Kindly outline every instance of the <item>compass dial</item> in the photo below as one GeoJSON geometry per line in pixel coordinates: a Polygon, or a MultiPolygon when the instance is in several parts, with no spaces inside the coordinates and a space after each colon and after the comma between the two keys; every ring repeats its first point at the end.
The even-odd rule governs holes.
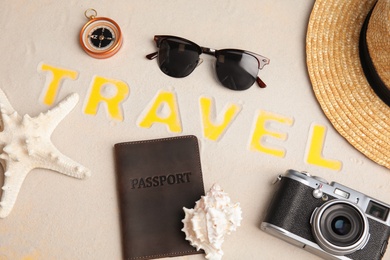
{"type": "Polygon", "coordinates": [[[122,42],[121,30],[117,24],[112,20],[108,18],[102,17],[92,19],[86,24],[85,24],[80,33],[80,42],[84,50],[91,56],[97,58],[107,58],[113,55],[120,49],[122,42]]]}
{"type": "Polygon", "coordinates": [[[92,45],[98,49],[106,49],[110,47],[114,42],[115,38],[114,34],[110,29],[105,27],[101,27],[94,30],[89,36],[89,40],[91,45],[92,45]]]}

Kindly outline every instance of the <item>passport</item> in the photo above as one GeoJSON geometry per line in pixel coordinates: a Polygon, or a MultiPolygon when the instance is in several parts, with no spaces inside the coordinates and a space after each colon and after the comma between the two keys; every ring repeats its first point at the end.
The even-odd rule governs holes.
{"type": "Polygon", "coordinates": [[[196,136],[188,135],[168,138],[118,143],[114,145],[114,152],[121,222],[123,259],[149,259],[178,256],[203,253],[203,251],[196,251],[185,238],[185,234],[181,230],[183,226],[182,220],[185,216],[183,207],[193,208],[195,204],[204,194],[204,190],[198,141],[196,136]]]}

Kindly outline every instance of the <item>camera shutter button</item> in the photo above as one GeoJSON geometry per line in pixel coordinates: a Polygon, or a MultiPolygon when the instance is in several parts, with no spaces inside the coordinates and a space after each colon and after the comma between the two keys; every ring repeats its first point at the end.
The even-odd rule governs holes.
{"type": "Polygon", "coordinates": [[[321,198],[323,195],[323,193],[321,189],[316,189],[314,190],[313,191],[313,197],[315,197],[317,199],[321,198]]]}
{"type": "Polygon", "coordinates": [[[323,195],[322,187],[323,185],[321,184],[317,187],[319,188],[314,189],[312,194],[314,198],[318,199],[322,197],[323,195]]]}

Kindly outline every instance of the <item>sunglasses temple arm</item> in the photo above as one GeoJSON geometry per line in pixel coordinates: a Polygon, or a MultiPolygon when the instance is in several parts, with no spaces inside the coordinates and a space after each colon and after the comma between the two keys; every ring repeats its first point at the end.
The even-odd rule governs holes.
{"type": "Polygon", "coordinates": [[[267,85],[258,77],[257,76],[256,81],[260,88],[265,88],[267,85]]]}
{"type": "Polygon", "coordinates": [[[146,55],[146,58],[150,60],[155,59],[157,57],[158,53],[159,52],[156,52],[146,55]]]}

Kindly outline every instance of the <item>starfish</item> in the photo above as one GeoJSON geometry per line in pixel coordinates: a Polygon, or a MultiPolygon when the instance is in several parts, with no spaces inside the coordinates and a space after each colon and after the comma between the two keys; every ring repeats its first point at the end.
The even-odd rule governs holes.
{"type": "Polygon", "coordinates": [[[4,218],[8,216],[12,209],[15,203],[21,187],[28,173],[35,168],[40,168],[53,170],[72,177],[82,179],[90,176],[90,171],[86,168],[61,153],[52,143],[50,137],[56,127],[75,106],[78,103],[79,97],[77,93],[70,94],[55,107],[35,117],[31,117],[27,114],[22,116],[17,113],[9,102],[4,92],[0,89],[0,108],[2,119],[2,130],[0,133],[0,162],[4,170],[4,184],[1,191],[0,210],[0,218],[4,218]]]}

